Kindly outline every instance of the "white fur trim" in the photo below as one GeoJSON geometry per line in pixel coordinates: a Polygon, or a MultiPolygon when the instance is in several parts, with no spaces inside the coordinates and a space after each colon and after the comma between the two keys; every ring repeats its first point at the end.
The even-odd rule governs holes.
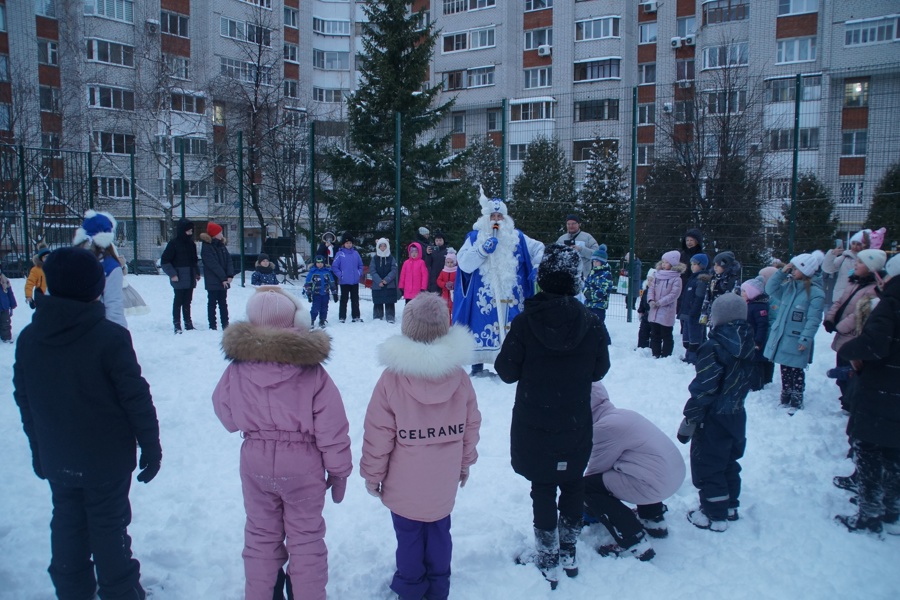
{"type": "Polygon", "coordinates": [[[494,212],[498,212],[506,216],[508,215],[508,210],[506,205],[500,198],[489,198],[485,195],[482,186],[479,187],[480,194],[479,201],[482,207],[482,215],[488,217],[494,212]]]}
{"type": "MultiPolygon", "coordinates": [[[[486,256],[484,261],[479,268],[482,277],[488,288],[487,292],[495,301],[511,298],[515,287],[518,283],[518,264],[515,254],[519,241],[519,236],[512,218],[505,215],[496,234],[498,243],[494,252],[486,256]]],[[[486,240],[494,235],[493,225],[488,214],[483,216],[473,225],[478,234],[473,244],[474,248],[479,251],[486,240]]]]}
{"type": "Polygon", "coordinates": [[[447,334],[429,344],[414,341],[402,335],[396,335],[387,339],[379,345],[377,351],[379,364],[394,372],[404,375],[436,379],[446,375],[463,365],[471,364],[474,360],[474,339],[469,329],[459,325],[453,325],[447,334]]]}
{"type": "Polygon", "coordinates": [[[294,316],[294,329],[307,330],[311,328],[311,320],[308,308],[299,297],[287,292],[279,286],[275,285],[265,285],[257,288],[255,293],[260,293],[268,291],[279,293],[292,301],[296,308],[294,316]]]}
{"type": "Polygon", "coordinates": [[[390,246],[390,242],[385,238],[379,238],[376,242],[375,246],[376,250],[376,255],[380,257],[387,257],[391,255],[390,246]],[[386,249],[383,253],[379,246],[383,243],[387,245],[386,249]]]}
{"type": "Polygon", "coordinates": [[[88,235],[82,226],[77,229],[73,242],[73,246],[77,246],[81,245],[85,242],[89,241],[94,245],[100,248],[108,248],[114,243],[117,226],[117,221],[110,213],[104,212],[100,212],[90,209],[85,212],[84,218],[89,219],[99,215],[104,215],[110,221],[112,226],[111,231],[99,233],[93,236],[88,235]]]}

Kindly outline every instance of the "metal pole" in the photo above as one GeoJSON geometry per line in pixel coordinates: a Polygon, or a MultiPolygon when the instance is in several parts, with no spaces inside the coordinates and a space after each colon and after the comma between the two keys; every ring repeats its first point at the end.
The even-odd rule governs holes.
{"type": "Polygon", "coordinates": [[[87,159],[88,185],[88,196],[89,208],[92,209],[94,208],[94,192],[93,177],[92,152],[88,149],[87,155],[87,159]]]}
{"type": "Polygon", "coordinates": [[[508,100],[506,98],[502,99],[501,114],[501,191],[501,198],[508,203],[507,190],[507,140],[507,120],[508,100]]]}
{"type": "Polygon", "coordinates": [[[633,322],[633,307],[636,290],[636,286],[640,284],[640,277],[637,282],[633,281],[634,274],[631,266],[636,259],[635,242],[637,179],[637,142],[638,88],[634,87],[632,96],[632,120],[631,153],[630,210],[629,243],[629,253],[630,259],[628,267],[628,274],[629,280],[627,299],[627,322],[633,322]]]}
{"type": "Polygon", "coordinates": [[[397,255],[397,263],[399,266],[401,257],[400,246],[401,212],[401,116],[400,112],[395,112],[395,198],[396,202],[395,211],[395,248],[397,255]]]}
{"type": "Polygon", "coordinates": [[[131,196],[132,219],[133,227],[132,235],[133,241],[133,266],[132,270],[133,274],[137,274],[137,270],[136,268],[138,256],[138,226],[136,218],[136,200],[135,177],[135,156],[133,148],[130,157],[130,170],[131,184],[130,188],[131,196]]]}
{"type": "Polygon", "coordinates": [[[792,170],[791,191],[790,217],[789,230],[789,257],[794,257],[794,255],[797,203],[798,179],[799,141],[800,108],[802,89],[802,76],[797,73],[795,81],[795,93],[794,114],[792,170]]]}
{"type": "Polygon", "coordinates": [[[28,223],[27,186],[26,181],[25,158],[25,152],[24,145],[20,144],[18,149],[19,159],[19,170],[21,193],[21,199],[23,219],[23,236],[24,248],[27,254],[31,253],[28,223]]]}
{"type": "MultiPolygon", "coordinates": [[[[315,195],[315,122],[309,120],[309,167],[308,171],[310,195],[309,199],[310,203],[309,207],[310,221],[309,230],[310,254],[315,253],[315,232],[316,224],[315,195]]],[[[309,258],[314,260],[314,255],[309,258]]]]}
{"type": "Polygon", "coordinates": [[[184,147],[185,141],[183,137],[175,139],[180,139],[180,147],[179,151],[180,161],[180,179],[181,213],[182,219],[186,218],[186,206],[185,171],[185,158],[184,147]]]}
{"type": "Polygon", "coordinates": [[[238,178],[239,216],[240,269],[241,273],[241,286],[245,287],[244,258],[244,197],[243,190],[244,186],[243,171],[243,140],[242,131],[238,131],[238,178]]]}

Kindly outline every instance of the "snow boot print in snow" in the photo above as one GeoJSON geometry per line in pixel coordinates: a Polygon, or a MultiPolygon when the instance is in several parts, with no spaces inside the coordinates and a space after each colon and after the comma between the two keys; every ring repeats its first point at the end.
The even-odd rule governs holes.
{"type": "Polygon", "coordinates": [[[572,578],[578,576],[578,569],[576,555],[576,544],[582,525],[582,519],[573,519],[560,515],[558,523],[559,539],[559,562],[563,569],[567,577],[572,578]]]}
{"type": "Polygon", "coordinates": [[[551,530],[542,530],[534,527],[536,553],[535,558],[535,564],[540,570],[545,579],[550,583],[551,590],[555,590],[558,584],[558,568],[560,560],[559,551],[559,538],[557,529],[551,530]]]}

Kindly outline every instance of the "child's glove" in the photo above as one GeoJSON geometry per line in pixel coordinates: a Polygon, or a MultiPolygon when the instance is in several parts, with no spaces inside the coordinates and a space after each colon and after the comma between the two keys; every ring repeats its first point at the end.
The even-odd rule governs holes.
{"type": "Polygon", "coordinates": [[[365,485],[368,493],[373,496],[379,498],[382,496],[381,483],[367,480],[365,485]]]}
{"type": "Polygon", "coordinates": [[[459,487],[461,488],[465,486],[468,480],[469,476],[469,466],[463,466],[461,469],[459,483],[459,487]]]}
{"type": "Polygon", "coordinates": [[[338,302],[338,295],[337,293],[333,293],[332,296],[332,298],[334,302],[338,302]]]}
{"type": "Polygon", "coordinates": [[[29,307],[33,310],[35,309],[35,303],[33,299],[27,299],[26,301],[29,307]]]}
{"type": "Polygon", "coordinates": [[[329,473],[326,479],[326,489],[331,489],[332,500],[336,504],[340,504],[344,498],[346,489],[347,481],[347,477],[340,477],[332,475],[329,473]]]}
{"type": "Polygon", "coordinates": [[[652,300],[648,302],[651,309],[659,308],[658,307],[659,305],[657,301],[656,300],[652,300]]]}
{"type": "Polygon", "coordinates": [[[139,467],[141,470],[136,479],[145,484],[150,482],[159,472],[161,465],[161,451],[154,450],[146,451],[142,449],[141,456],[139,462],[139,467]]]}
{"type": "Polygon", "coordinates": [[[827,320],[823,322],[823,326],[826,332],[829,333],[833,333],[835,329],[835,324],[831,321],[827,320]]]}
{"type": "Polygon", "coordinates": [[[485,254],[492,254],[496,250],[497,244],[497,239],[493,237],[489,238],[483,243],[482,248],[485,254]]]}
{"type": "Polygon", "coordinates": [[[691,439],[694,434],[697,425],[688,421],[685,417],[679,427],[677,434],[678,441],[683,444],[687,444],[691,439]]]}

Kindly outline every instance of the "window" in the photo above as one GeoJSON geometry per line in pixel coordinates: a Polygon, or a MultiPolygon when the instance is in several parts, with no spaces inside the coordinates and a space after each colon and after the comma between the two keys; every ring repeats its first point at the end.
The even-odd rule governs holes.
{"type": "MultiPolygon", "coordinates": [[[[773,151],[792,151],[794,146],[794,133],[793,129],[778,129],[769,132],[770,148],[773,151]]],[[[799,150],[817,150],[819,147],[819,132],[818,128],[801,128],[799,134],[799,150]]]]}
{"type": "Polygon", "coordinates": [[[283,15],[284,25],[288,27],[294,28],[298,28],[299,16],[299,12],[297,9],[286,7],[284,7],[283,11],[283,15]]]}
{"type": "Polygon", "coordinates": [[[711,2],[706,2],[703,6],[703,24],[708,25],[748,19],[750,10],[749,4],[749,0],[716,0],[711,2]]]}
{"type": "Polygon", "coordinates": [[[604,156],[617,155],[618,151],[618,140],[613,138],[601,139],[579,140],[573,141],[573,161],[580,162],[591,160],[595,156],[604,156]]]}
{"type": "Polygon", "coordinates": [[[552,67],[540,67],[538,68],[527,69],[524,71],[525,79],[524,89],[529,89],[545,87],[548,87],[552,85],[552,67]]]}
{"type": "Polygon", "coordinates": [[[656,67],[655,63],[638,64],[639,78],[638,85],[648,84],[656,83],[656,67]]]}
{"type": "Polygon", "coordinates": [[[637,164],[640,166],[645,166],[653,164],[655,150],[652,144],[646,145],[637,145],[637,164]]]}
{"type": "Polygon", "coordinates": [[[272,69],[267,66],[259,68],[254,64],[232,59],[220,57],[220,73],[229,78],[250,83],[256,83],[257,79],[261,85],[271,85],[272,69]]]}
{"type": "Polygon", "coordinates": [[[615,99],[593,99],[595,100],[576,101],[574,107],[575,121],[578,122],[604,120],[618,120],[619,116],[619,100],[615,99]]]}
{"type": "Polygon", "coordinates": [[[676,81],[693,81],[695,78],[695,60],[691,58],[689,59],[676,59],[676,81]]]}
{"type": "Polygon", "coordinates": [[[495,27],[479,29],[465,32],[457,32],[444,35],[443,38],[442,49],[444,53],[483,48],[495,46],[495,27]]]}
{"type": "MultiPolygon", "coordinates": [[[[766,101],[771,103],[778,102],[786,102],[795,100],[795,88],[796,86],[794,78],[783,78],[779,79],[768,80],[765,82],[766,94],[766,101]]],[[[801,101],[821,100],[821,76],[816,75],[814,76],[804,76],[802,80],[801,93],[801,101]]]]}
{"type": "Polygon", "coordinates": [[[214,189],[213,203],[220,205],[227,203],[227,191],[225,187],[221,185],[215,185],[213,189],[214,189]]]}
{"type": "Polygon", "coordinates": [[[779,0],[778,14],[779,16],[804,13],[817,12],[818,8],[818,0],[779,0]]]}
{"type": "Polygon", "coordinates": [[[284,80],[283,85],[283,95],[287,98],[298,98],[299,96],[298,81],[294,80],[284,80]]]}
{"type": "Polygon", "coordinates": [[[453,71],[444,73],[444,87],[448,90],[455,90],[464,89],[465,85],[465,71],[453,71]]]}
{"type": "Polygon", "coordinates": [[[328,51],[313,49],[313,67],[318,69],[327,70],[340,70],[345,71],[349,70],[349,52],[345,51],[328,51]]]}
{"type": "Polygon", "coordinates": [[[51,18],[56,18],[57,14],[56,4],[56,0],[34,0],[35,6],[35,14],[51,18]]]}
{"type": "Polygon", "coordinates": [[[93,134],[93,142],[97,150],[104,153],[119,154],[130,154],[134,149],[134,135],[105,132],[99,132],[95,131],[93,134]]]}
{"type": "Polygon", "coordinates": [[[657,22],[650,22],[648,23],[643,23],[639,25],[639,44],[655,43],[657,40],[657,22]]]}
{"type": "Polygon", "coordinates": [[[89,61],[101,62],[109,64],[134,67],[134,48],[131,46],[102,40],[92,39],[87,39],[87,57],[89,61]]]}
{"type": "Polygon", "coordinates": [[[746,109],[747,93],[745,90],[733,90],[731,91],[718,91],[706,92],[707,100],[707,109],[710,114],[734,114],[742,112],[746,109]]]}
{"type": "Polygon", "coordinates": [[[208,140],[203,138],[187,137],[176,137],[172,139],[172,146],[175,154],[180,154],[183,147],[184,155],[205,156],[208,154],[208,140]]]}
{"type": "Polygon", "coordinates": [[[689,16],[687,17],[678,18],[676,22],[676,28],[677,36],[682,38],[696,34],[696,16],[689,16]]]}
{"type": "Polygon", "coordinates": [[[780,64],[813,61],[816,59],[816,37],[807,37],[784,40],[777,41],[777,48],[776,63],[780,64]]]}
{"type": "Polygon", "coordinates": [[[898,19],[895,15],[889,18],[867,20],[862,22],[849,22],[845,24],[845,35],[844,46],[854,46],[876,44],[890,42],[900,39],[900,31],[898,31],[898,19]]]}
{"type": "Polygon", "coordinates": [[[41,133],[41,148],[44,152],[42,154],[47,157],[54,158],[61,158],[60,145],[60,135],[55,133],[41,133]]]}
{"type": "Polygon", "coordinates": [[[791,196],[791,180],[787,178],[774,178],[768,180],[766,186],[769,199],[789,199],[791,196]]]}
{"type": "Polygon", "coordinates": [[[748,65],[748,42],[741,42],[720,46],[714,46],[703,48],[704,69],[723,68],[729,66],[748,65]]]}
{"type": "Polygon", "coordinates": [[[293,44],[285,43],[284,46],[284,61],[294,63],[298,63],[298,53],[299,49],[297,45],[293,44]]]}
{"type": "Polygon", "coordinates": [[[344,97],[350,91],[345,89],[331,89],[317,88],[313,87],[313,100],[325,103],[340,103],[343,101],[344,97]]]}
{"type": "Polygon", "coordinates": [[[200,114],[205,113],[205,98],[201,96],[196,96],[188,94],[174,93],[171,96],[171,110],[179,112],[186,112],[200,114]]]}
{"type": "Polygon", "coordinates": [[[576,22],[576,41],[580,41],[598,39],[619,37],[619,33],[620,17],[603,17],[590,20],[576,22]]]}
{"type": "Polygon", "coordinates": [[[867,138],[867,131],[863,130],[857,131],[844,131],[842,134],[842,141],[841,156],[865,156],[866,152],[867,138]]]}
{"type": "Polygon", "coordinates": [[[495,81],[495,66],[485,66],[487,67],[482,67],[470,69],[467,72],[467,87],[472,88],[494,85],[495,81]]]}
{"type": "MultiPolygon", "coordinates": [[[[206,197],[208,193],[208,183],[204,180],[185,180],[184,182],[185,195],[189,197],[206,197]]],[[[172,183],[173,185],[173,192],[176,197],[181,195],[182,185],[182,181],[179,179],[174,179],[172,183]]],[[[164,184],[164,180],[161,180],[161,184],[164,184]]]]}
{"type": "Polygon", "coordinates": [[[431,22],[430,19],[430,11],[426,10],[421,10],[415,14],[416,20],[416,31],[421,31],[427,29],[431,22]]]}
{"type": "Polygon", "coordinates": [[[592,81],[606,79],[616,79],[620,78],[620,58],[607,58],[574,63],[574,82],[587,81],[592,81]]]}
{"type": "Polygon", "coordinates": [[[272,9],[272,0],[240,0],[240,1],[257,6],[268,9],[272,9]]]}
{"type": "Polygon", "coordinates": [[[509,161],[524,161],[526,157],[527,152],[528,144],[510,144],[509,149],[509,161]]]}
{"type": "Polygon", "coordinates": [[[452,112],[451,115],[451,133],[465,133],[465,112],[452,112]]]}
{"type": "Polygon", "coordinates": [[[695,119],[695,104],[693,100],[684,100],[674,102],[674,119],[676,123],[692,123],[695,119]]]}
{"type": "Polygon", "coordinates": [[[470,35],[470,45],[471,49],[477,49],[491,47],[495,47],[495,28],[491,27],[472,31],[470,35]]]}
{"type": "Polygon", "coordinates": [[[10,131],[12,126],[12,119],[11,106],[8,104],[4,104],[0,103],[0,130],[6,131],[10,131]]]}
{"type": "Polygon", "coordinates": [[[655,117],[656,107],[655,102],[651,104],[642,104],[638,105],[638,125],[651,125],[655,123],[655,117]]]}
{"type": "Polygon", "coordinates": [[[131,185],[128,179],[120,177],[94,177],[93,184],[94,193],[98,196],[103,197],[125,199],[131,197],[131,185]]]}
{"type": "Polygon", "coordinates": [[[336,36],[350,36],[350,20],[331,20],[314,17],[313,20],[313,32],[323,35],[336,36]]]}
{"type": "Polygon", "coordinates": [[[218,103],[214,103],[213,107],[213,111],[212,120],[214,126],[222,126],[226,124],[225,106],[218,103]]]}
{"type": "Polygon", "coordinates": [[[846,107],[863,107],[868,105],[868,80],[860,81],[845,81],[844,88],[844,101],[843,105],[846,107]]]}
{"type": "MultiPolygon", "coordinates": [[[[307,112],[302,110],[291,110],[289,109],[284,111],[284,122],[286,126],[295,128],[300,126],[307,122],[307,112]]],[[[332,133],[328,133],[328,128],[323,127],[324,131],[318,130],[318,128],[316,133],[322,135],[337,135],[332,133]]]]}
{"type": "Polygon", "coordinates": [[[839,204],[844,205],[861,205],[863,202],[863,181],[842,181],[840,184],[840,191],[839,204]]]}
{"type": "Polygon", "coordinates": [[[103,86],[88,86],[88,105],[94,107],[133,111],[134,109],[134,92],[129,90],[122,89],[103,86]]]}
{"type": "Polygon", "coordinates": [[[468,6],[468,0],[443,0],[443,15],[454,14],[466,11],[468,6]]]}
{"type": "Polygon", "coordinates": [[[130,23],[134,23],[133,4],[133,0],[85,0],[84,5],[84,14],[98,16],[130,23]]]}
{"type": "Polygon", "coordinates": [[[448,34],[443,36],[443,53],[465,50],[468,48],[468,33],[455,33],[453,34],[448,34]]]}
{"type": "Polygon", "coordinates": [[[184,57],[172,55],[164,55],[169,75],[174,78],[185,80],[190,80],[190,59],[184,57]]]}
{"type": "Polygon", "coordinates": [[[243,41],[247,41],[247,36],[245,24],[246,23],[222,17],[220,19],[220,35],[226,37],[243,41]]]}
{"type": "Polygon", "coordinates": [[[469,0],[469,10],[474,10],[487,8],[495,6],[497,0],[469,0]]]}
{"type": "Polygon", "coordinates": [[[501,112],[498,110],[489,110],[486,112],[487,126],[487,131],[500,131],[502,127],[501,124],[501,112]]]}
{"type": "Polygon", "coordinates": [[[6,8],[4,3],[0,7],[0,31],[7,31],[6,14],[6,8]]]}
{"type": "Polygon", "coordinates": [[[525,39],[524,50],[531,50],[536,49],[542,45],[548,45],[552,46],[553,42],[553,32],[552,28],[543,28],[525,31],[525,39]]]}
{"type": "Polygon", "coordinates": [[[525,12],[529,11],[545,9],[553,7],[553,0],[525,0],[525,12]]]}
{"type": "Polygon", "coordinates": [[[554,119],[554,103],[549,101],[544,102],[534,102],[519,104],[515,104],[511,106],[510,117],[510,121],[521,121],[554,119]]]}
{"type": "Polygon", "coordinates": [[[40,110],[43,112],[49,112],[58,113],[60,109],[59,105],[60,93],[59,88],[50,87],[48,86],[39,86],[39,98],[40,110]]]}
{"type": "Polygon", "coordinates": [[[44,40],[38,40],[37,44],[38,48],[38,62],[41,64],[58,66],[58,46],[57,42],[44,40]]]}
{"type": "Polygon", "coordinates": [[[0,82],[6,82],[10,80],[9,67],[9,59],[8,55],[0,55],[0,82]]]}
{"type": "Polygon", "coordinates": [[[189,38],[188,17],[183,15],[178,14],[165,11],[161,11],[161,31],[167,34],[185,38],[189,38]]]}
{"type": "Polygon", "coordinates": [[[271,47],[271,30],[267,28],[249,23],[246,23],[247,41],[265,47],[271,47]]]}

